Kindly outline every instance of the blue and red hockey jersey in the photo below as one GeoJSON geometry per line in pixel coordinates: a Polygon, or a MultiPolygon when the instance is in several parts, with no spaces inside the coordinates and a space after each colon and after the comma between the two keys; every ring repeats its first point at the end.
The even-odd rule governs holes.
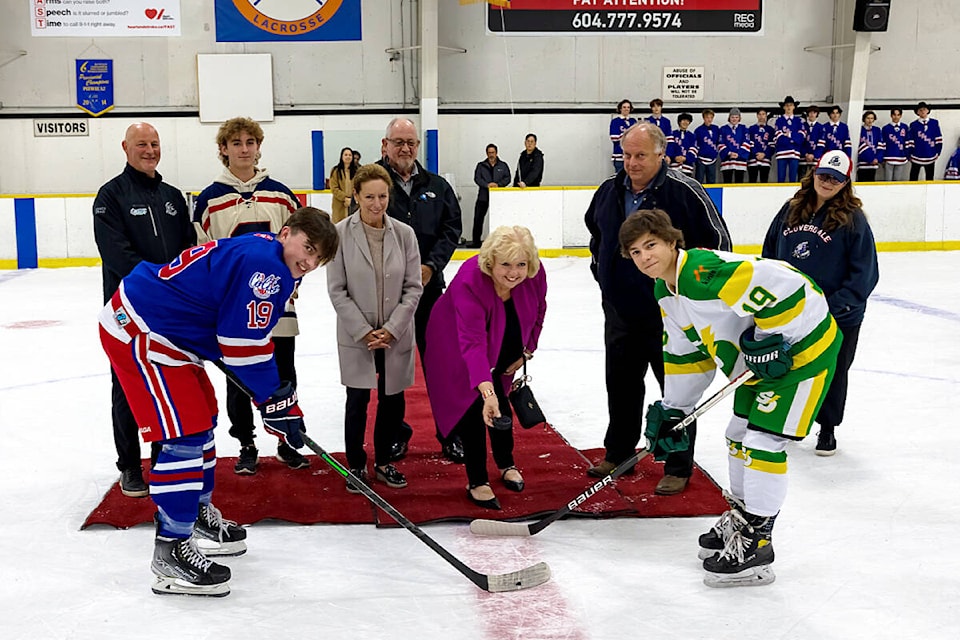
{"type": "Polygon", "coordinates": [[[613,145],[611,160],[616,161],[623,161],[622,149],[620,141],[623,133],[638,121],[633,118],[624,118],[620,116],[612,118],[609,129],[610,139],[613,145]]]}
{"type": "Polygon", "coordinates": [[[687,130],[675,129],[667,145],[667,160],[671,168],[677,169],[688,175],[693,175],[697,156],[696,138],[693,132],[688,129],[687,130]],[[683,162],[677,162],[675,158],[683,156],[683,162]]]}
{"type": "Polygon", "coordinates": [[[843,122],[839,121],[837,122],[828,122],[822,125],[822,134],[817,143],[817,147],[816,158],[819,160],[826,152],[834,150],[842,150],[849,158],[852,154],[852,145],[848,125],[843,122]]]}
{"type": "Polygon", "coordinates": [[[782,115],[777,118],[775,125],[775,147],[777,160],[799,159],[801,150],[806,134],[806,130],[802,120],[799,116],[795,115],[789,117],[782,115]]]}
{"type": "Polygon", "coordinates": [[[721,163],[721,170],[727,171],[732,170],[745,171],[750,153],[750,145],[747,138],[747,126],[740,124],[736,125],[726,124],[720,128],[719,158],[721,163]]]}
{"type": "Polygon", "coordinates": [[[141,263],[121,282],[119,294],[123,310],[117,311],[109,302],[100,315],[100,323],[111,335],[128,344],[137,333],[148,334],[150,342],[150,359],[160,365],[175,366],[221,360],[252,392],[257,403],[267,400],[281,385],[273,353],[271,333],[297,283],[283,259],[283,245],[270,233],[255,233],[233,238],[215,240],[187,249],[169,264],[141,263]]]}
{"type": "Polygon", "coordinates": [[[747,138],[750,148],[750,154],[748,162],[748,167],[770,167],[775,148],[774,145],[775,129],[769,124],[761,125],[759,123],[749,126],[747,138]],[[758,153],[763,153],[764,157],[761,159],[756,158],[758,153]]]}
{"type": "Polygon", "coordinates": [[[923,165],[934,164],[942,151],[942,136],[938,120],[929,117],[925,122],[919,119],[912,122],[909,126],[909,132],[907,138],[907,149],[910,161],[916,164],[923,165]]]}

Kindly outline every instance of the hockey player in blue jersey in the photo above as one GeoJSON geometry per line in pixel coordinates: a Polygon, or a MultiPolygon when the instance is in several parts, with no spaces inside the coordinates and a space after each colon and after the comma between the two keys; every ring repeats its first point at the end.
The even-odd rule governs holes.
{"type": "Polygon", "coordinates": [[[223,517],[211,502],[216,462],[213,433],[217,420],[217,400],[204,368],[204,360],[220,362],[250,391],[261,413],[265,428],[295,449],[302,447],[303,419],[292,384],[279,378],[270,335],[300,278],[335,257],[339,239],[328,214],[307,206],[296,211],[277,234],[259,233],[211,241],[186,250],[169,264],[140,263],[122,282],[99,316],[101,343],[121,383],[144,441],[161,443],[162,448],[150,473],[150,494],[157,507],[155,545],[152,565],[155,593],[221,596],[229,594],[230,569],[207,558],[245,553],[245,530],[223,517]]]}

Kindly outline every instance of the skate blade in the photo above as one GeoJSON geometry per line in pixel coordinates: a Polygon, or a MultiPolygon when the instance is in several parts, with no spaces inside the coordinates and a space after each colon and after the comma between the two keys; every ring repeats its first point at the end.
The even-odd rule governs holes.
{"type": "Polygon", "coordinates": [[[230,594],[230,589],[229,582],[226,582],[214,585],[207,585],[199,586],[190,584],[175,578],[165,577],[158,576],[152,588],[153,593],[160,595],[182,595],[212,597],[224,597],[230,594]]]}
{"type": "Polygon", "coordinates": [[[722,588],[748,586],[761,586],[769,584],[775,581],[775,575],[771,566],[767,565],[751,568],[735,574],[722,574],[707,572],[703,580],[704,584],[709,587],[716,588],[722,588]]]}
{"type": "Polygon", "coordinates": [[[228,557],[234,557],[246,554],[247,548],[244,541],[227,542],[220,543],[199,537],[195,537],[196,546],[201,553],[205,556],[228,557]]]}

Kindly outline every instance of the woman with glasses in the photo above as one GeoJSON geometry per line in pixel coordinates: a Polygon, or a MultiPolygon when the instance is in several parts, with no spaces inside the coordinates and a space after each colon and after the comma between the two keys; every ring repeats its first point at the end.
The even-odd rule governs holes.
{"type": "Polygon", "coordinates": [[[843,151],[835,150],[824,153],[813,172],[804,177],[800,188],[791,199],[783,205],[767,232],[762,251],[763,257],[779,259],[789,263],[813,279],[826,296],[831,312],[843,334],[835,375],[816,419],[821,428],[815,454],[830,457],[836,450],[835,428],[842,422],[847,394],[848,372],[854,358],[867,299],[879,280],[878,262],[875,243],[871,228],[862,210],[862,202],[854,195],[851,177],[851,161],[843,151]]]}

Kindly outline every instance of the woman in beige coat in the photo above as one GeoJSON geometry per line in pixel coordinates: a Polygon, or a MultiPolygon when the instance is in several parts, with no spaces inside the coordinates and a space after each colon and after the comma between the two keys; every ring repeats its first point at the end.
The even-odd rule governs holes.
{"type": "Polygon", "coordinates": [[[349,213],[351,203],[354,193],[352,182],[357,170],[357,165],[354,160],[354,153],[348,146],[341,150],[339,163],[333,168],[329,177],[329,187],[332,193],[332,222],[337,223],[346,218],[349,213]]]}
{"type": "MultiPolygon", "coordinates": [[[[415,345],[414,314],[422,292],[420,257],[416,235],[411,227],[387,215],[392,180],[382,166],[371,164],[360,167],[353,180],[354,193],[359,205],[358,211],[336,225],[340,238],[340,244],[335,259],[327,265],[328,292],[337,314],[337,338],[342,382],[347,388],[344,432],[348,465],[355,476],[366,480],[366,456],[364,441],[370,389],[376,387],[379,393],[374,433],[375,478],[393,488],[404,488],[407,483],[405,478],[389,461],[393,434],[400,429],[405,413],[404,389],[414,383],[415,345]]],[[[348,483],[347,490],[355,493],[359,490],[348,483]]]]}

